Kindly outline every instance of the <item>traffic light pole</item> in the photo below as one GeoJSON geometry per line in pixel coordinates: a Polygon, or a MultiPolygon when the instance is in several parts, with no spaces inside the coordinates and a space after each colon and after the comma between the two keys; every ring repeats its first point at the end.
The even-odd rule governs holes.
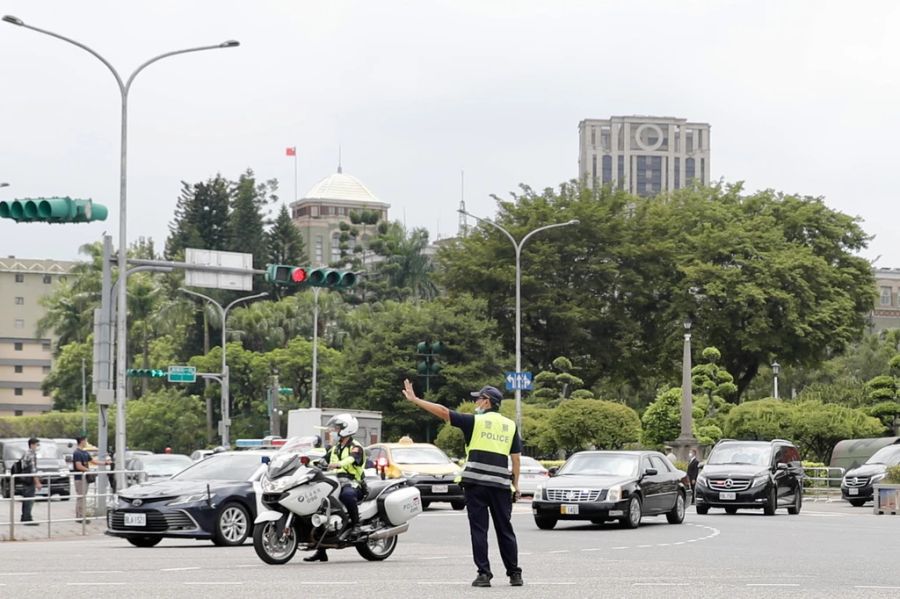
{"type": "Polygon", "coordinates": [[[218,308],[221,320],[222,330],[222,340],[221,344],[222,352],[221,404],[221,411],[220,432],[223,446],[230,446],[229,432],[230,428],[230,407],[229,396],[230,374],[227,364],[226,353],[227,329],[227,315],[229,310],[238,303],[266,296],[267,292],[257,294],[236,299],[223,308],[218,302],[206,295],[183,288],[179,288],[179,291],[202,298],[218,308]]]}
{"type": "Polygon", "coordinates": [[[311,408],[315,409],[317,405],[317,358],[318,336],[318,304],[320,288],[314,286],[313,291],[314,300],[313,323],[313,336],[312,359],[311,403],[311,408]]]}
{"type": "MultiPolygon", "coordinates": [[[[505,234],[512,243],[515,250],[515,311],[516,315],[515,332],[515,354],[517,379],[521,369],[521,251],[525,243],[536,233],[554,228],[579,224],[578,220],[574,219],[566,222],[547,225],[533,230],[526,234],[520,242],[516,242],[515,238],[503,227],[491,221],[474,215],[460,208],[458,212],[471,217],[482,223],[492,226],[505,234]]],[[[517,385],[515,389],[515,416],[517,431],[520,438],[525,439],[522,431],[521,388],[517,385]]]]}

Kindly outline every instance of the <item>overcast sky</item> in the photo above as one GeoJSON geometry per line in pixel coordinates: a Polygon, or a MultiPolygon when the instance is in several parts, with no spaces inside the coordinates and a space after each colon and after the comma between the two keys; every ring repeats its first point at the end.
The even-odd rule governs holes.
{"type": "MultiPolygon", "coordinates": [[[[162,52],[237,39],[241,47],[172,57],[150,67],[135,80],[129,101],[128,238],[152,237],[162,249],[182,180],[194,183],[219,173],[234,180],[248,167],[261,179],[278,178],[283,199],[294,198],[294,164],[284,148],[297,146],[300,195],[335,170],[341,146],[344,172],[355,176],[391,207],[390,216],[444,238],[456,234],[461,170],[465,170],[465,198],[470,212],[489,217],[496,213],[492,193],[504,196],[521,182],[540,189],[576,177],[579,120],[637,114],[681,117],[711,124],[711,167],[713,180],[744,181],[749,191],[766,188],[824,197],[830,207],[862,218],[865,231],[875,236],[864,256],[882,267],[900,267],[898,207],[898,154],[889,146],[900,128],[900,2],[622,0],[618,1],[309,1],[141,0],[117,1],[7,0],[0,9],[32,25],[76,39],[105,56],[125,77],[145,60],[162,52]]],[[[49,196],[92,198],[110,207],[110,218],[102,224],[53,226],[0,220],[0,255],[75,260],[78,247],[108,232],[118,239],[119,95],[113,77],[100,62],[78,48],[30,30],[0,22],[0,178],[2,199],[49,196]]]]}

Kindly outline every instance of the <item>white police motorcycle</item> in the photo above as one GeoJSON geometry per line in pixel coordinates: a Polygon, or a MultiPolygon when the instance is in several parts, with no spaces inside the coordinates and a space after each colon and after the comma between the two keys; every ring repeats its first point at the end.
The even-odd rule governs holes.
{"type": "Polygon", "coordinates": [[[328,471],[324,460],[311,461],[299,453],[278,453],[269,461],[267,469],[254,484],[258,506],[253,535],[253,542],[256,553],[265,563],[277,565],[284,564],[291,560],[299,548],[306,550],[355,548],[362,557],[371,561],[380,561],[390,556],[396,547],[398,535],[408,530],[410,520],[423,511],[419,490],[407,485],[406,479],[367,480],[367,492],[359,501],[359,527],[352,532],[348,514],[339,497],[342,482],[336,474],[328,471]]]}

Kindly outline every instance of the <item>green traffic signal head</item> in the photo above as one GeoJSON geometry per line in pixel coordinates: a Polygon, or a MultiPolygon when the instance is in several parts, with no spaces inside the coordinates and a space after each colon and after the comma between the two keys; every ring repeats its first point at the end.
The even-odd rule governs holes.
{"type": "Polygon", "coordinates": [[[431,353],[436,354],[442,353],[445,349],[444,344],[440,341],[436,341],[431,344],[431,353]]]}
{"type": "Polygon", "coordinates": [[[357,280],[357,274],[351,271],[344,271],[340,273],[340,279],[338,283],[337,282],[337,287],[342,288],[348,288],[352,287],[356,284],[357,280]]]}
{"type": "Polygon", "coordinates": [[[417,354],[427,354],[428,352],[428,343],[426,342],[419,342],[416,347],[416,350],[417,354]]]}
{"type": "Polygon", "coordinates": [[[91,200],[82,200],[66,198],[45,198],[4,201],[0,202],[0,218],[9,218],[19,222],[76,223],[107,219],[108,211],[106,207],[91,200]]]}

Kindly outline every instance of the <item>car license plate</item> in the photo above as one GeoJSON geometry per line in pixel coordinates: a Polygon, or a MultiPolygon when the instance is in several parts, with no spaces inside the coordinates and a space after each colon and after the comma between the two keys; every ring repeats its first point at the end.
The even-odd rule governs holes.
{"type": "Polygon", "coordinates": [[[560,507],[560,513],[562,514],[575,515],[579,514],[579,506],[576,504],[562,504],[560,507]]]}
{"type": "Polygon", "coordinates": [[[146,526],[146,514],[142,513],[124,513],[124,526],[146,526]]]}
{"type": "Polygon", "coordinates": [[[432,485],[432,492],[435,493],[448,493],[449,488],[448,485],[444,484],[442,485],[432,485]]]}
{"type": "Polygon", "coordinates": [[[859,493],[859,489],[857,488],[849,488],[848,490],[848,494],[851,495],[858,495],[859,493]]]}
{"type": "Polygon", "coordinates": [[[719,495],[719,499],[722,500],[735,500],[736,498],[736,493],[734,492],[720,492],[719,495]]]}

